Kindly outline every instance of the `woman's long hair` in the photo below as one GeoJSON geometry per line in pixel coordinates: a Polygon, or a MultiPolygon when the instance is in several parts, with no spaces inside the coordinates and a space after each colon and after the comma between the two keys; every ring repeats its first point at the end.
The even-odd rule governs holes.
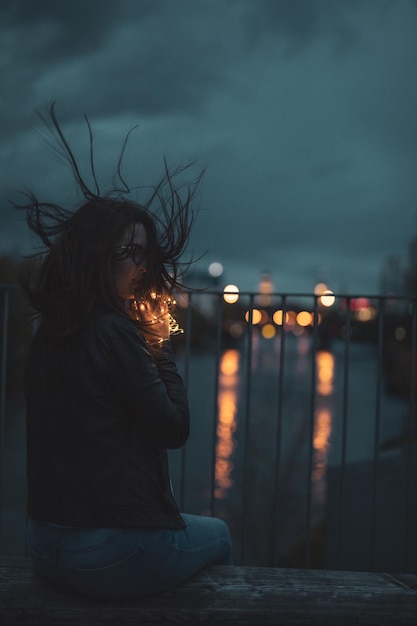
{"type": "Polygon", "coordinates": [[[53,147],[69,164],[78,188],[84,200],[77,210],[71,211],[55,203],[39,201],[33,192],[25,192],[26,203],[13,205],[26,211],[28,227],[42,240],[42,251],[34,254],[40,260],[34,281],[30,276],[21,279],[22,287],[36,316],[40,316],[43,329],[49,335],[68,336],[81,328],[95,305],[100,304],[112,310],[125,312],[123,304],[117,296],[113,274],[116,259],[115,250],[124,234],[130,230],[132,243],[136,224],[143,224],[147,234],[147,268],[141,287],[144,296],[151,291],[161,294],[169,294],[181,288],[184,270],[192,261],[182,262],[181,258],[187,245],[194,215],[190,205],[202,176],[202,172],[189,184],[176,187],[174,179],[189,166],[170,171],[164,160],[164,173],[158,183],[151,188],[150,196],[144,204],[139,204],[130,198],[130,190],[121,173],[121,164],[130,132],[125,137],[111,189],[102,195],[96,177],[93,152],[93,137],[90,123],[85,117],[90,139],[90,167],[95,189],[89,187],[81,173],[75,157],[59,124],[52,103],[48,118],[41,117],[50,132],[53,147]]]}

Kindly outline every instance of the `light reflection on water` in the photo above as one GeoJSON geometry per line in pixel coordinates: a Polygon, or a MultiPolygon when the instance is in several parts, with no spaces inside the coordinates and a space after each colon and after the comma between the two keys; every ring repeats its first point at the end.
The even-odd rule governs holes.
{"type": "Polygon", "coordinates": [[[314,432],[313,436],[314,458],[312,477],[313,494],[318,505],[324,505],[326,496],[326,472],[329,450],[334,418],[331,400],[334,390],[335,368],[335,359],[333,354],[327,351],[318,351],[316,355],[316,401],[314,421],[314,432]]]}
{"type": "MultiPolygon", "coordinates": [[[[189,377],[189,389],[194,426],[187,451],[185,493],[187,507],[197,513],[210,512],[224,518],[231,529],[238,563],[240,546],[245,545],[244,559],[250,564],[303,564],[303,554],[296,552],[305,540],[307,524],[319,533],[332,532],[333,512],[339,504],[338,473],[342,463],[354,464],[372,461],[375,444],[375,405],[376,353],[374,346],[360,342],[351,343],[348,361],[344,342],[333,342],[331,351],[321,350],[314,354],[314,339],[310,332],[295,338],[289,333],[266,341],[254,327],[251,351],[245,341],[234,350],[223,349],[218,373],[217,353],[195,354],[189,377]],[[344,394],[347,368],[349,384],[346,403],[344,394]],[[271,558],[271,536],[276,544],[271,558]],[[248,353],[251,357],[250,367],[247,361],[248,353]],[[213,396],[214,387],[218,397],[213,396]]],[[[380,436],[382,441],[402,430],[401,416],[407,407],[406,401],[384,397],[380,436]]],[[[325,538],[323,534],[314,536],[317,559],[325,538]]],[[[177,462],[176,469],[178,483],[181,465],[177,462]]]]}
{"type": "MultiPolygon", "coordinates": [[[[236,445],[234,436],[237,429],[240,380],[240,355],[239,350],[224,350],[221,358],[219,370],[217,441],[215,455],[215,499],[224,499],[233,485],[232,473],[234,468],[233,455],[236,445]]],[[[316,375],[316,391],[314,420],[312,485],[314,498],[316,505],[324,505],[326,488],[326,470],[334,417],[333,413],[332,396],[334,391],[335,359],[332,353],[322,350],[315,355],[316,375]]],[[[310,344],[307,338],[301,336],[297,342],[295,366],[293,374],[297,377],[308,376],[308,364],[310,356],[310,344]]],[[[260,360],[260,351],[259,338],[254,335],[252,370],[276,368],[279,358],[260,360]]],[[[275,353],[277,358],[280,348],[280,342],[276,342],[275,353]]]]}
{"type": "Polygon", "coordinates": [[[219,371],[218,410],[217,441],[215,455],[215,497],[218,499],[224,499],[233,484],[231,476],[234,466],[232,459],[232,455],[235,448],[234,434],[237,426],[236,418],[238,402],[239,368],[239,363],[240,355],[238,350],[226,350],[221,357],[219,371]]]}
{"type": "Polygon", "coordinates": [[[329,396],[333,393],[334,371],[334,358],[333,354],[327,351],[319,351],[316,355],[316,362],[317,380],[316,391],[319,396],[329,396]]]}

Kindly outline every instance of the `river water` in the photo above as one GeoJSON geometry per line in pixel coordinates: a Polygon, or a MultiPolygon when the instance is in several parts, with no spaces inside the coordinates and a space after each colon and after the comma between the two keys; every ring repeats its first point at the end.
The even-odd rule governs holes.
{"type": "MultiPolygon", "coordinates": [[[[184,509],[189,512],[218,515],[227,521],[231,529],[237,561],[258,565],[302,565],[303,558],[296,554],[310,532],[312,545],[326,518],[329,472],[343,462],[349,465],[373,461],[382,443],[403,434],[408,420],[407,401],[385,395],[383,384],[378,390],[378,358],[376,346],[368,343],[351,343],[347,361],[344,342],[335,341],[329,350],[312,351],[311,336],[285,336],[285,352],[281,361],[281,337],[266,340],[255,332],[253,337],[250,371],[247,362],[247,346],[225,349],[220,353],[218,377],[216,354],[193,355],[186,374],[192,417],[192,431],[185,453],[175,452],[171,455],[173,482],[184,509]],[[185,480],[181,480],[181,469],[185,467],[185,480]],[[211,470],[213,457],[215,472],[211,470]]],[[[185,372],[185,362],[179,357],[179,367],[185,372]]],[[[317,564],[322,562],[320,555],[316,556],[317,564]]]]}

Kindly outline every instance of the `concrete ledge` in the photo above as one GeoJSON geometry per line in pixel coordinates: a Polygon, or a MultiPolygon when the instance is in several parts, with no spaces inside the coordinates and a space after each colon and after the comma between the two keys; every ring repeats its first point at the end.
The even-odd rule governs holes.
{"type": "Polygon", "coordinates": [[[52,589],[33,575],[27,557],[0,556],[0,624],[40,626],[63,626],[69,624],[80,626],[122,625],[205,624],[224,626],[231,624],[290,626],[351,626],[397,626],[417,624],[417,574],[399,575],[376,573],[243,567],[210,566],[185,583],[167,592],[144,599],[113,602],[100,602],[86,599],[67,592],[52,589]]]}

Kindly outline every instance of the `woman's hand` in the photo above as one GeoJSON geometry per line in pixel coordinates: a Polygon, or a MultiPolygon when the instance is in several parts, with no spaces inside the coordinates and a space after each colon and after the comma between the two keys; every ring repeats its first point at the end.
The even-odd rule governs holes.
{"type": "Polygon", "coordinates": [[[140,323],[140,327],[145,337],[146,342],[151,346],[155,346],[160,345],[164,342],[169,340],[170,334],[177,334],[183,332],[170,313],[170,309],[173,303],[169,297],[151,293],[148,299],[135,300],[133,306],[135,317],[140,323]]]}

